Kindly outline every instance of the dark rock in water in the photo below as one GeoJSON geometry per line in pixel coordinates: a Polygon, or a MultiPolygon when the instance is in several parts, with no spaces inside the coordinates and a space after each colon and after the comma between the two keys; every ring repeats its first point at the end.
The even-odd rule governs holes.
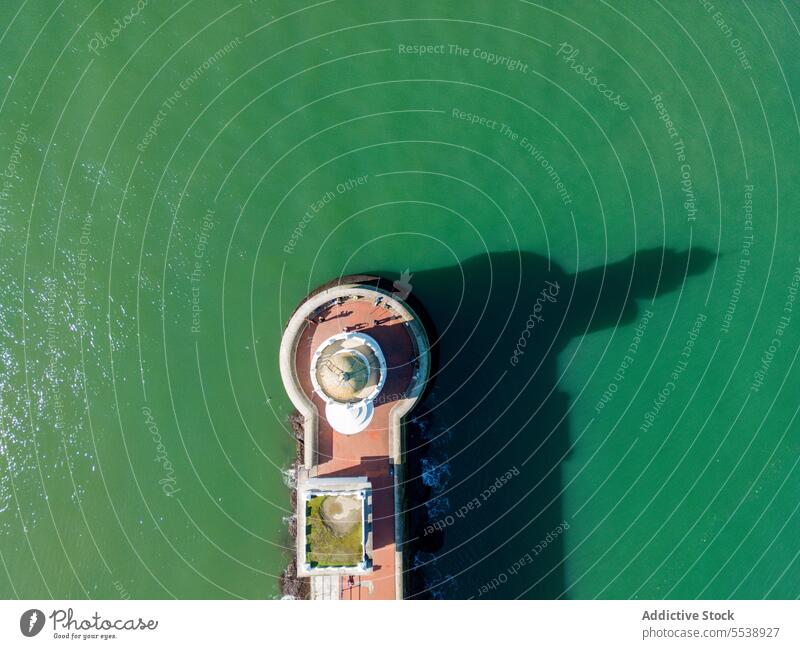
{"type": "Polygon", "coordinates": [[[302,599],[310,599],[310,580],[306,578],[297,577],[297,570],[296,559],[293,559],[279,578],[280,588],[282,594],[284,598],[302,599]]]}
{"type": "MultiPolygon", "coordinates": [[[[284,598],[301,599],[310,599],[310,579],[297,577],[297,570],[296,557],[293,557],[290,563],[279,577],[280,590],[284,598]]],[[[303,427],[304,419],[298,412],[294,412],[288,416],[288,422],[296,440],[296,461],[291,468],[296,472],[303,462],[304,456],[304,431],[303,427]]],[[[297,517],[293,515],[287,519],[288,532],[291,538],[295,539],[297,535],[297,517]]],[[[290,511],[296,511],[297,503],[297,488],[291,488],[289,493],[290,497],[290,511]]]]}
{"type": "Polygon", "coordinates": [[[288,421],[297,443],[296,447],[296,459],[298,463],[302,464],[304,460],[304,430],[303,426],[305,418],[296,411],[288,416],[288,421]]]}

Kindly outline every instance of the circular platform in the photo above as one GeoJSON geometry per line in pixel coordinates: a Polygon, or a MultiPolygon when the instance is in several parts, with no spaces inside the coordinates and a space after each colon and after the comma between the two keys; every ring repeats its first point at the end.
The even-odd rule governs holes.
{"type": "Polygon", "coordinates": [[[420,397],[428,377],[430,361],[427,335],[420,319],[398,292],[386,290],[377,277],[357,276],[350,283],[330,284],[309,295],[297,308],[288,322],[281,345],[281,374],[289,396],[304,418],[304,457],[308,467],[318,461],[317,453],[321,451],[327,458],[336,453],[335,437],[360,437],[354,433],[371,431],[388,440],[388,455],[401,461],[400,422],[420,397]]]}

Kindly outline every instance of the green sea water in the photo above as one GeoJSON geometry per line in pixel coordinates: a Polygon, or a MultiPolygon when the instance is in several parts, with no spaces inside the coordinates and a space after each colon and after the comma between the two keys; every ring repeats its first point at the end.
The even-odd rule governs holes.
{"type": "Polygon", "coordinates": [[[438,372],[409,429],[409,597],[796,598],[800,593],[798,354],[800,340],[799,99],[800,8],[794,2],[584,1],[297,2],[293,1],[8,0],[0,12],[0,596],[26,598],[270,598],[280,596],[277,577],[291,558],[287,476],[296,451],[277,363],[282,328],[295,305],[315,286],[346,273],[381,272],[391,281],[405,278],[430,319],[438,372]]]}

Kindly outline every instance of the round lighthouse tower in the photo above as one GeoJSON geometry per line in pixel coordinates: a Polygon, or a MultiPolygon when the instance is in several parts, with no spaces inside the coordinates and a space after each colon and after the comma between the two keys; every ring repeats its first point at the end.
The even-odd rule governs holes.
{"type": "Polygon", "coordinates": [[[387,373],[385,356],[376,340],[365,333],[354,332],[332,335],[319,346],[311,359],[311,380],[314,390],[325,403],[325,417],[335,430],[344,434],[356,434],[368,426],[374,414],[374,402],[384,385],[387,373]]]}

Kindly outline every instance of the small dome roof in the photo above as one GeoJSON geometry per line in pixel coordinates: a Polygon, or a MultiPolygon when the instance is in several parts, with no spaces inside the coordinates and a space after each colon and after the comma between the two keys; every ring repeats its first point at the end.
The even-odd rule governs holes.
{"type": "Polygon", "coordinates": [[[361,399],[360,393],[368,384],[371,372],[368,360],[363,354],[351,349],[339,349],[330,354],[323,354],[317,365],[317,380],[320,387],[330,398],[342,402],[353,402],[361,399]]]}
{"type": "Polygon", "coordinates": [[[359,332],[347,332],[333,335],[319,346],[313,356],[310,376],[315,392],[326,402],[325,411],[327,420],[335,430],[347,434],[352,434],[364,429],[368,425],[374,411],[373,401],[383,387],[387,373],[385,357],[377,342],[369,335],[359,332]]]}

